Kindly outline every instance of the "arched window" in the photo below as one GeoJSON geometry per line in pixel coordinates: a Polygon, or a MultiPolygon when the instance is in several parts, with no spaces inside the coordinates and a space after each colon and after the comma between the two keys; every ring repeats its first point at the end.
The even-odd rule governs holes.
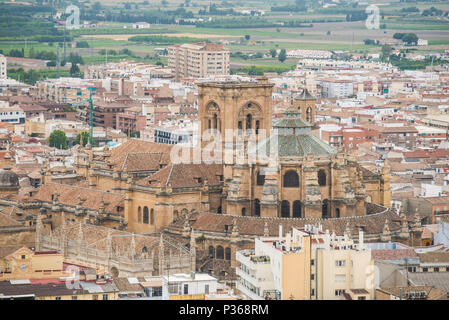
{"type": "Polygon", "coordinates": [[[326,174],[325,170],[319,170],[318,173],[318,180],[319,186],[326,186],[326,174]]]}
{"type": "Polygon", "coordinates": [[[242,130],[242,121],[238,121],[238,129],[241,130],[242,130]]]}
{"type": "Polygon", "coordinates": [[[241,209],[242,216],[245,216],[246,214],[246,208],[242,208],[242,211],[241,209]]]}
{"type": "Polygon", "coordinates": [[[209,119],[208,122],[208,129],[211,129],[211,119],[209,119]]]}
{"type": "Polygon", "coordinates": [[[226,260],[230,261],[231,259],[231,248],[227,247],[225,250],[225,260],[226,260]]]}
{"type": "Polygon", "coordinates": [[[293,217],[297,217],[297,218],[301,217],[301,202],[298,200],[297,200],[293,202],[293,217]]]}
{"type": "Polygon", "coordinates": [[[286,187],[299,187],[299,177],[296,171],[290,170],[291,171],[287,171],[284,176],[284,181],[283,186],[286,187]]]}
{"type": "Polygon", "coordinates": [[[149,222],[149,212],[148,207],[145,206],[143,210],[143,222],[144,224],[148,224],[149,222]]]}
{"type": "Polygon", "coordinates": [[[290,205],[289,201],[285,200],[284,199],[281,203],[281,217],[290,217],[290,205]]]}
{"type": "Polygon", "coordinates": [[[211,258],[215,258],[215,250],[213,246],[209,246],[209,250],[208,248],[209,253],[209,257],[211,258]]]}
{"type": "Polygon", "coordinates": [[[310,107],[308,107],[306,111],[306,120],[309,122],[313,121],[312,120],[312,108],[310,107]]]}
{"type": "Polygon", "coordinates": [[[154,209],[151,209],[150,218],[150,224],[153,225],[154,223],[154,209]]]}
{"type": "Polygon", "coordinates": [[[250,130],[252,127],[252,116],[251,114],[247,114],[246,119],[246,130],[250,130]]]}
{"type": "Polygon", "coordinates": [[[218,246],[217,249],[216,254],[216,258],[219,259],[224,259],[224,248],[222,246],[218,246]]]}
{"type": "Polygon", "coordinates": [[[323,202],[322,207],[322,218],[327,218],[328,216],[328,201],[326,198],[323,202]]]}
{"type": "Polygon", "coordinates": [[[141,223],[142,221],[142,211],[140,205],[138,208],[138,223],[141,223]]]}
{"type": "Polygon", "coordinates": [[[220,205],[217,210],[218,215],[219,214],[222,214],[222,208],[220,205]]]}
{"type": "Polygon", "coordinates": [[[260,205],[260,201],[259,199],[255,199],[255,207],[254,205],[255,210],[254,215],[256,216],[260,216],[260,209],[261,211],[260,205]]]}
{"type": "Polygon", "coordinates": [[[214,114],[214,119],[213,126],[214,124],[214,129],[217,129],[218,127],[218,121],[217,114],[214,114]]]}
{"type": "Polygon", "coordinates": [[[256,182],[258,186],[263,186],[264,184],[265,179],[265,175],[261,172],[263,170],[258,170],[256,180],[257,180],[256,182]]]}
{"type": "Polygon", "coordinates": [[[146,246],[145,245],[142,249],[142,253],[147,253],[148,251],[146,246]]]}
{"type": "Polygon", "coordinates": [[[260,121],[258,120],[256,120],[256,126],[255,130],[256,136],[259,132],[260,126],[260,121]]]}
{"type": "Polygon", "coordinates": [[[336,217],[339,218],[340,218],[340,210],[338,207],[336,210],[336,217]]]}

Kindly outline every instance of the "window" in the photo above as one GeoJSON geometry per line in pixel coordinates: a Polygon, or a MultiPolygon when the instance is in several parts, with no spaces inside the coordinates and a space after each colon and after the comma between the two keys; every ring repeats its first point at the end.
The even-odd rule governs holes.
{"type": "Polygon", "coordinates": [[[336,217],[339,218],[340,218],[340,210],[338,207],[336,210],[336,217]]]}
{"type": "Polygon", "coordinates": [[[184,284],[184,294],[188,294],[188,284],[184,284]]]}
{"type": "Polygon", "coordinates": [[[319,170],[318,173],[318,180],[319,186],[326,186],[326,174],[324,170],[319,170]]]}
{"type": "Polygon", "coordinates": [[[423,272],[428,272],[428,268],[423,268],[423,272]]]}
{"type": "Polygon", "coordinates": [[[169,293],[172,294],[180,294],[180,285],[178,284],[169,284],[169,293]]]}
{"type": "Polygon", "coordinates": [[[366,300],[366,297],[365,296],[362,296],[358,297],[358,300],[366,300]]]}
{"type": "Polygon", "coordinates": [[[314,296],[315,294],[315,289],[311,289],[311,295],[314,296]]]}
{"type": "Polygon", "coordinates": [[[345,282],[346,280],[346,275],[335,275],[335,282],[345,282]]]}
{"type": "Polygon", "coordinates": [[[284,199],[281,203],[281,217],[290,217],[290,205],[289,201],[285,200],[284,199]]]}
{"type": "Polygon", "coordinates": [[[209,294],[209,286],[207,283],[205,286],[205,294],[209,294]]]}
{"type": "Polygon", "coordinates": [[[27,257],[24,255],[22,255],[21,258],[23,260],[27,257]]]}
{"type": "Polygon", "coordinates": [[[313,274],[311,274],[311,280],[315,280],[315,275],[313,274]]]}
{"type": "Polygon", "coordinates": [[[108,294],[103,294],[102,296],[103,300],[108,300],[108,294]]]}
{"type": "Polygon", "coordinates": [[[323,202],[322,207],[322,218],[324,218],[324,219],[328,217],[328,201],[326,198],[323,202]]]}
{"type": "Polygon", "coordinates": [[[346,265],[346,261],[344,260],[336,260],[335,263],[336,261],[336,266],[339,267],[345,267],[346,265]]]}
{"type": "Polygon", "coordinates": [[[434,267],[434,272],[439,272],[439,268],[438,267],[434,267]]]}
{"type": "Polygon", "coordinates": [[[77,296],[72,296],[72,300],[77,300],[77,296]]]}
{"type": "Polygon", "coordinates": [[[284,176],[284,181],[283,186],[286,187],[299,187],[299,177],[296,171],[290,170],[291,171],[287,171],[284,176]]]}
{"type": "Polygon", "coordinates": [[[297,218],[301,217],[301,202],[298,200],[297,200],[293,202],[293,217],[299,217],[297,218]]]}
{"type": "Polygon", "coordinates": [[[257,175],[257,179],[256,177],[257,182],[257,186],[263,186],[264,184],[265,179],[265,175],[261,173],[261,170],[258,170],[257,175]]]}
{"type": "Polygon", "coordinates": [[[314,259],[312,259],[311,262],[311,266],[314,266],[314,259]]]}
{"type": "Polygon", "coordinates": [[[260,201],[259,199],[255,199],[255,204],[254,208],[255,212],[255,216],[260,216],[260,201]]]}
{"type": "Polygon", "coordinates": [[[56,299],[54,300],[61,300],[61,297],[59,296],[54,298],[56,299]]]}
{"type": "Polygon", "coordinates": [[[215,258],[215,250],[213,246],[209,246],[209,257],[211,258],[215,258]]]}
{"type": "Polygon", "coordinates": [[[148,224],[149,222],[149,214],[148,207],[145,206],[143,210],[143,222],[144,224],[148,224]]]}
{"type": "Polygon", "coordinates": [[[153,287],[152,290],[152,297],[161,297],[162,295],[162,287],[153,287]]]}
{"type": "Polygon", "coordinates": [[[345,290],[343,289],[339,289],[335,290],[335,296],[339,296],[343,293],[345,293],[345,290]]]}
{"type": "Polygon", "coordinates": [[[217,248],[216,257],[218,259],[224,259],[224,248],[222,246],[218,246],[217,248]]]}
{"type": "Polygon", "coordinates": [[[227,247],[225,250],[225,259],[229,261],[231,260],[231,248],[227,247]]]}
{"type": "Polygon", "coordinates": [[[250,114],[249,113],[246,117],[246,130],[250,130],[252,127],[252,115],[250,114]]]}
{"type": "Polygon", "coordinates": [[[246,214],[246,208],[242,208],[241,211],[242,216],[245,216],[246,214]]]}

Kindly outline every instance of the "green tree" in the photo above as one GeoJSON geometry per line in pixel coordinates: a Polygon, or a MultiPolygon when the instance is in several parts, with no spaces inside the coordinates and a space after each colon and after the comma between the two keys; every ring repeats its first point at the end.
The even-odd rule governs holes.
{"type": "Polygon", "coordinates": [[[88,142],[89,138],[89,132],[85,131],[84,131],[80,133],[79,133],[76,138],[75,141],[76,144],[80,144],[84,147],[88,142]]]}
{"type": "Polygon", "coordinates": [[[381,61],[386,61],[389,57],[391,53],[392,49],[393,48],[389,45],[385,44],[386,45],[383,45],[381,49],[382,55],[381,59],[383,60],[381,61]]]}
{"type": "Polygon", "coordinates": [[[81,73],[79,68],[77,64],[73,63],[72,64],[72,65],[70,69],[70,76],[79,76],[81,73]]]}
{"type": "Polygon", "coordinates": [[[273,48],[274,49],[270,49],[270,53],[273,59],[274,58],[275,58],[277,54],[277,50],[273,48]]]}
{"type": "Polygon", "coordinates": [[[55,147],[59,149],[64,149],[64,150],[68,149],[67,140],[67,138],[65,132],[60,130],[54,130],[51,134],[49,138],[49,143],[50,147],[55,147]]]}
{"type": "Polygon", "coordinates": [[[281,49],[280,53],[278,57],[278,60],[282,63],[286,60],[287,56],[286,55],[286,51],[285,49],[281,49]]]}
{"type": "Polygon", "coordinates": [[[408,45],[415,44],[418,42],[418,36],[416,34],[412,33],[407,33],[402,37],[402,41],[406,44],[408,45]]]}

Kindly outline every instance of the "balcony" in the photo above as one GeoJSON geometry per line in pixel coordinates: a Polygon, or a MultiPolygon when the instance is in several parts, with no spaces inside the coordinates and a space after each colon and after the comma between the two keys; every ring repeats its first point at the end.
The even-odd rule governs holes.
{"type": "Polygon", "coordinates": [[[243,294],[252,300],[264,300],[261,296],[257,295],[257,293],[246,287],[242,284],[239,282],[237,282],[236,288],[243,294]]]}

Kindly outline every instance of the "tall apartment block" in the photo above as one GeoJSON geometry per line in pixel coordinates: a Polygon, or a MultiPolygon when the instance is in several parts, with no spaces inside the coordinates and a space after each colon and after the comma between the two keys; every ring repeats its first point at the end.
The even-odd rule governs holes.
{"type": "Polygon", "coordinates": [[[176,81],[183,77],[204,78],[209,76],[224,75],[228,75],[230,71],[229,67],[230,53],[222,44],[202,43],[191,43],[187,44],[168,46],[168,66],[171,68],[176,81]]]}

